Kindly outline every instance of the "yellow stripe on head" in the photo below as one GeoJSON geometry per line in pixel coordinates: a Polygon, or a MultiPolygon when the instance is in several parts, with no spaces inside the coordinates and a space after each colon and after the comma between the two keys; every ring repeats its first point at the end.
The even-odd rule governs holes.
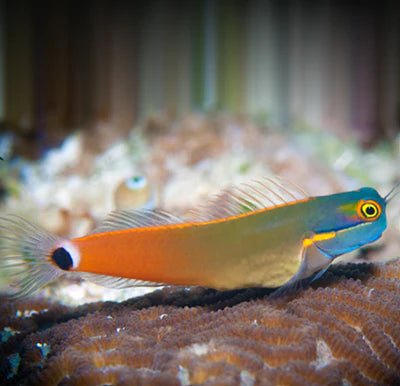
{"type": "Polygon", "coordinates": [[[308,247],[314,244],[315,242],[320,241],[328,240],[333,238],[336,236],[336,232],[332,231],[333,232],[327,232],[313,235],[311,238],[305,238],[303,241],[303,245],[304,247],[308,247]]]}

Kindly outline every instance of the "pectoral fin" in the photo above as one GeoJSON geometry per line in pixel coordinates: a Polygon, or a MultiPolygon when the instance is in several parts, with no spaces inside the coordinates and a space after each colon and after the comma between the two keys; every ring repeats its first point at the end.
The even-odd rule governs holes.
{"type": "Polygon", "coordinates": [[[329,266],[332,261],[331,256],[327,254],[319,247],[317,243],[313,243],[313,244],[303,248],[302,264],[300,265],[299,273],[302,271],[301,277],[298,278],[299,280],[310,276],[316,272],[324,270],[329,266]]]}
{"type": "Polygon", "coordinates": [[[324,273],[332,261],[332,258],[327,254],[315,243],[306,242],[303,245],[300,258],[301,260],[301,264],[298,271],[292,278],[276,291],[274,292],[274,296],[280,296],[285,293],[289,289],[296,288],[296,283],[298,283],[303,279],[309,277],[315,273],[319,271],[318,275],[317,273],[318,279],[324,273]]]}

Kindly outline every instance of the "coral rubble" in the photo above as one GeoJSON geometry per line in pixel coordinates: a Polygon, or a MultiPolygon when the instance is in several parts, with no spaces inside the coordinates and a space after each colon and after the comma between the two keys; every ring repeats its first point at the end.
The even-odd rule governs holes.
{"type": "Polygon", "coordinates": [[[322,280],[278,296],[265,289],[252,289],[223,292],[199,288],[165,288],[142,297],[131,299],[122,303],[102,302],[72,308],[36,298],[27,300],[10,301],[0,299],[0,377],[2,384],[37,385],[132,385],[190,385],[194,384],[223,385],[241,384],[246,385],[339,385],[398,384],[400,380],[400,259],[386,264],[354,264],[331,267],[322,280]]]}

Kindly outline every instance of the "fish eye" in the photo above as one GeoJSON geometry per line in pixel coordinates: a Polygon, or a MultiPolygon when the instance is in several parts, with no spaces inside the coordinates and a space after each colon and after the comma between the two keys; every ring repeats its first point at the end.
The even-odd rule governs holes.
{"type": "Polygon", "coordinates": [[[135,190],[144,188],[147,183],[147,181],[145,177],[143,176],[137,175],[127,179],[125,183],[128,189],[130,189],[135,190]]]}
{"type": "Polygon", "coordinates": [[[381,208],[379,204],[374,201],[369,200],[367,201],[360,201],[360,202],[357,208],[358,215],[365,220],[373,220],[380,216],[381,212],[381,208]]]}

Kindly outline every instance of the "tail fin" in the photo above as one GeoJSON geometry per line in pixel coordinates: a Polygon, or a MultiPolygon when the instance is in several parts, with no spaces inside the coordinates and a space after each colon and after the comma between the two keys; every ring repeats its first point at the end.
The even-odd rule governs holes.
{"type": "Polygon", "coordinates": [[[9,297],[16,298],[32,294],[47,284],[53,281],[58,277],[65,273],[50,262],[49,255],[51,251],[60,239],[48,232],[15,215],[7,215],[5,216],[0,216],[0,275],[7,279],[11,278],[12,280],[9,287],[12,291],[9,297]]]}

